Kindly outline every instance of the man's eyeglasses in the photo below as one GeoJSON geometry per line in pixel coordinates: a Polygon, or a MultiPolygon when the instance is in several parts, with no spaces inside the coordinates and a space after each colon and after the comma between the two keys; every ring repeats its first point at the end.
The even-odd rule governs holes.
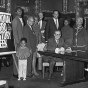
{"type": "Polygon", "coordinates": [[[30,22],[34,22],[35,21],[29,20],[30,22]]]}
{"type": "Polygon", "coordinates": [[[57,35],[62,35],[60,34],[54,34],[57,35]]]}

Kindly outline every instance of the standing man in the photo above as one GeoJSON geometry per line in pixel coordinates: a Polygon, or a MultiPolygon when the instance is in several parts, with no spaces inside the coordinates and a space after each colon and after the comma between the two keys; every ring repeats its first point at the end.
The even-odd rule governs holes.
{"type": "Polygon", "coordinates": [[[45,35],[46,41],[50,38],[54,37],[54,34],[56,30],[60,30],[62,26],[60,23],[60,20],[58,19],[59,17],[59,12],[56,10],[54,10],[53,13],[53,17],[52,18],[48,20],[46,27],[45,35]]]}
{"type": "MultiPolygon", "coordinates": [[[[20,40],[23,36],[22,32],[23,30],[24,22],[23,24],[23,19],[21,18],[22,14],[22,9],[19,7],[17,7],[15,11],[16,15],[17,16],[13,19],[12,23],[13,35],[14,39],[15,49],[17,49],[17,47],[19,44],[20,40]]],[[[17,63],[17,58],[15,54],[13,56],[14,61],[13,59],[13,75],[16,76],[17,75],[18,65],[17,66],[18,61],[17,63]]]]}
{"type": "Polygon", "coordinates": [[[42,12],[41,12],[38,14],[39,18],[39,22],[38,22],[40,27],[39,38],[39,42],[45,42],[45,31],[46,23],[43,19],[43,17],[44,17],[42,12]]]}
{"type": "Polygon", "coordinates": [[[37,45],[39,42],[39,36],[40,28],[38,22],[38,17],[36,17],[38,16],[34,17],[34,22],[33,29],[36,35],[37,41],[37,45]]]}
{"type": "MultiPolygon", "coordinates": [[[[43,17],[44,17],[42,12],[41,11],[38,15],[39,19],[39,21],[36,27],[34,24],[34,29],[37,30],[38,38],[37,36],[38,43],[37,44],[44,42],[45,42],[45,29],[46,23],[43,19],[43,17]]],[[[42,69],[42,58],[36,54],[38,58],[38,70],[41,71],[42,69]]],[[[35,33],[36,33],[36,32],[35,31],[35,33]]]]}
{"type": "MultiPolygon", "coordinates": [[[[44,17],[42,12],[41,12],[38,14],[39,18],[39,22],[38,22],[40,27],[39,38],[39,43],[42,43],[43,42],[44,44],[45,40],[45,31],[46,23],[43,19],[43,17],[44,17]]],[[[38,57],[38,70],[41,71],[42,69],[42,59],[39,55],[38,57]]]]}
{"type": "MultiPolygon", "coordinates": [[[[36,49],[36,45],[37,41],[35,33],[32,27],[34,23],[34,19],[32,16],[28,17],[27,24],[27,26],[26,24],[23,30],[23,34],[24,36],[27,40],[27,47],[32,50],[32,54],[29,58],[28,61],[27,71],[27,75],[28,77],[32,76],[32,70],[35,71],[36,70],[34,64],[35,66],[35,63],[36,59],[35,61],[36,57],[35,59],[36,55],[35,57],[36,49]],[[32,58],[33,58],[33,59],[32,60],[32,58]],[[34,66],[32,66],[32,65],[33,65],[34,66]],[[33,70],[32,68],[33,67],[33,70]]],[[[34,72],[33,71],[33,73],[34,73],[34,72]]]]}

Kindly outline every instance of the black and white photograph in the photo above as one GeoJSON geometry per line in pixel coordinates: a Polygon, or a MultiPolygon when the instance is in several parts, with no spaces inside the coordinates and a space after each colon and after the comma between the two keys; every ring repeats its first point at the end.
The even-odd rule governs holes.
{"type": "Polygon", "coordinates": [[[0,88],[88,88],[88,0],[0,0],[0,88]]]}

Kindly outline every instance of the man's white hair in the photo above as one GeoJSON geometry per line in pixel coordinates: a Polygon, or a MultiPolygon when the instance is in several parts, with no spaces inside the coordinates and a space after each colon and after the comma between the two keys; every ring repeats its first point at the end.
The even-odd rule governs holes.
{"type": "Polygon", "coordinates": [[[82,17],[78,17],[77,22],[83,22],[83,18],[82,17]]]}

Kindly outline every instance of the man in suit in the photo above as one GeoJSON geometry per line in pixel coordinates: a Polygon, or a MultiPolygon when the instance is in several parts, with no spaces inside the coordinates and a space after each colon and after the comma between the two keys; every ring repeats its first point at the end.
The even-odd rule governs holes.
{"type": "Polygon", "coordinates": [[[34,22],[33,29],[36,35],[37,41],[37,45],[39,42],[39,36],[38,38],[40,30],[40,25],[38,23],[38,17],[34,17],[34,22]]]}
{"type": "MultiPolygon", "coordinates": [[[[65,44],[63,38],[61,38],[61,32],[58,30],[57,29],[54,33],[54,37],[49,39],[47,43],[46,49],[50,51],[54,51],[54,53],[56,48],[61,48],[62,47],[67,48],[69,46],[65,44]]],[[[53,68],[55,64],[55,62],[62,62],[62,59],[58,58],[56,58],[49,56],[43,56],[43,61],[50,63],[49,64],[49,78],[50,80],[52,73],[53,75],[53,68]]]]}
{"type": "MultiPolygon", "coordinates": [[[[42,12],[41,11],[38,15],[38,17],[35,17],[35,24],[33,25],[33,29],[35,32],[37,39],[37,44],[42,43],[40,42],[45,42],[45,29],[46,23],[43,19],[43,17],[44,17],[42,12]],[[39,16],[39,20],[38,18],[39,16]]],[[[42,58],[40,57],[38,57],[38,70],[42,70],[42,58]]],[[[36,56],[37,58],[37,53],[36,56]]],[[[35,58],[35,60],[36,60],[36,59],[35,58]]],[[[36,75],[37,75],[37,74],[36,73],[36,75]]]]}
{"type": "MultiPolygon", "coordinates": [[[[22,16],[21,18],[22,14],[22,9],[19,7],[17,7],[15,11],[16,13],[16,17],[13,19],[12,24],[13,33],[14,41],[15,49],[17,49],[17,47],[19,44],[20,40],[23,36],[23,32],[22,34],[24,24],[23,21],[22,16]]],[[[18,66],[17,63],[17,58],[15,54],[13,54],[13,60],[14,58],[13,63],[13,75],[15,75],[16,77],[17,73],[18,66]]]]}
{"type": "MultiPolygon", "coordinates": [[[[39,43],[39,39],[38,35],[39,37],[40,27],[38,23],[38,17],[35,16],[34,19],[33,31],[34,31],[36,36],[37,42],[36,44],[40,44],[39,43]]],[[[36,62],[37,56],[37,52],[34,53],[33,62],[33,71],[32,71],[34,75],[39,75],[36,70],[36,62]]],[[[37,46],[38,45],[36,45],[36,46],[37,46]]]]}
{"type": "MultiPolygon", "coordinates": [[[[42,12],[41,12],[38,14],[39,18],[39,22],[38,22],[40,30],[39,33],[39,37],[38,35],[39,39],[39,43],[43,43],[41,42],[45,43],[45,33],[46,21],[43,20],[44,16],[42,12]]],[[[40,57],[38,57],[38,70],[41,71],[42,69],[42,58],[40,57]]]]}
{"type": "Polygon", "coordinates": [[[38,23],[40,27],[39,38],[39,42],[45,42],[45,33],[46,21],[43,20],[43,16],[44,17],[42,12],[41,12],[38,14],[39,18],[39,22],[38,23]]]}
{"type": "MultiPolygon", "coordinates": [[[[35,71],[34,70],[35,70],[34,66],[33,67],[33,69],[32,69],[32,65],[35,65],[34,64],[35,62],[35,57],[36,49],[36,45],[37,41],[35,33],[32,27],[34,23],[34,19],[32,16],[28,17],[27,24],[27,26],[26,24],[23,30],[23,35],[27,40],[27,47],[32,50],[32,54],[29,58],[28,61],[27,72],[27,76],[32,76],[32,70],[35,71]],[[33,58],[33,59],[32,60],[32,58],[33,58]]],[[[33,71],[33,73],[34,73],[34,72],[33,71]]]]}
{"type": "Polygon", "coordinates": [[[59,17],[59,13],[56,9],[54,12],[53,10],[53,17],[49,19],[46,25],[45,36],[46,42],[50,37],[51,39],[54,35],[54,33],[56,30],[60,30],[62,26],[60,20],[58,19],[59,17]]]}

